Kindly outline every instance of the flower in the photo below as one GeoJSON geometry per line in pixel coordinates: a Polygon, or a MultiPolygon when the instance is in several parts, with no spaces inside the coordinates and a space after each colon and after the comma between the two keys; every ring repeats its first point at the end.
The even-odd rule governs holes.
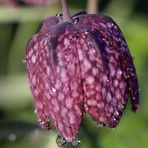
{"type": "Polygon", "coordinates": [[[70,18],[66,17],[63,15],[59,15],[47,18],[44,22],[40,31],[29,40],[26,52],[26,64],[32,93],[34,97],[37,114],[42,127],[46,129],[50,129],[50,122],[54,124],[59,134],[68,142],[73,141],[78,133],[81,122],[82,116],[84,112],[95,121],[108,127],[113,128],[117,126],[124,111],[129,95],[131,99],[132,109],[135,113],[139,108],[139,94],[138,83],[134,64],[126,42],[118,26],[110,17],[100,14],[88,14],[84,12],[83,13],[79,13],[70,18]]]}

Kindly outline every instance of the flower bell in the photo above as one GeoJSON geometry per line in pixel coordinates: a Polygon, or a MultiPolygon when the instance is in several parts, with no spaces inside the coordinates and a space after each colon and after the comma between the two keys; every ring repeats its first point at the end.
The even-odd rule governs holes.
{"type": "Polygon", "coordinates": [[[136,73],[132,58],[125,40],[118,26],[110,17],[100,14],[88,14],[84,12],[76,14],[72,17],[69,17],[65,0],[62,0],[63,11],[63,15],[59,15],[47,18],[43,23],[40,31],[29,40],[26,52],[26,64],[31,88],[35,103],[37,113],[41,126],[46,129],[50,129],[50,122],[54,124],[59,134],[68,142],[72,142],[76,137],[79,131],[79,127],[81,123],[82,116],[84,112],[95,121],[111,128],[116,127],[122,115],[129,97],[131,98],[132,109],[135,113],[139,108],[139,93],[136,73]]]}

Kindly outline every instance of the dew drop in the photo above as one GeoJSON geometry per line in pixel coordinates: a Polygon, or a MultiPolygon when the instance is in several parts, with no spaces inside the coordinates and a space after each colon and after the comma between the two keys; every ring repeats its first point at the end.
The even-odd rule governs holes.
{"type": "Polygon", "coordinates": [[[44,121],[40,121],[40,125],[42,126],[46,124],[45,123],[44,121]]]}
{"type": "Polygon", "coordinates": [[[38,122],[41,122],[41,119],[38,119],[38,122]]]}
{"type": "Polygon", "coordinates": [[[131,76],[134,77],[136,75],[133,73],[131,73],[131,76]]]}
{"type": "Polygon", "coordinates": [[[62,136],[58,135],[56,139],[56,143],[59,147],[63,147],[66,143],[66,141],[62,136]]]}
{"type": "Polygon", "coordinates": [[[56,91],[57,90],[53,87],[52,86],[51,90],[54,94],[56,91]]]}
{"type": "Polygon", "coordinates": [[[73,140],[72,143],[72,144],[74,148],[78,147],[78,145],[82,142],[77,138],[73,140]]]}
{"type": "Polygon", "coordinates": [[[113,131],[115,131],[115,128],[112,128],[113,131]]]}
{"type": "Polygon", "coordinates": [[[106,24],[109,26],[107,27],[111,27],[110,28],[114,26],[114,25],[115,24],[111,23],[106,24]]]}
{"type": "Polygon", "coordinates": [[[26,63],[26,62],[25,58],[23,61],[22,59],[22,63],[26,63]]]}
{"type": "Polygon", "coordinates": [[[80,18],[76,18],[72,20],[74,24],[78,23],[79,19],[80,18]]]}
{"type": "Polygon", "coordinates": [[[116,118],[113,118],[113,121],[116,121],[116,118]]]}
{"type": "Polygon", "coordinates": [[[56,14],[57,17],[62,17],[64,15],[62,14],[56,14]]]}
{"type": "Polygon", "coordinates": [[[35,55],[33,55],[31,61],[32,59],[32,63],[35,64],[36,63],[36,59],[35,55]]]}
{"type": "Polygon", "coordinates": [[[134,98],[133,96],[132,100],[136,100],[135,96],[134,98]]]}
{"type": "Polygon", "coordinates": [[[87,37],[84,35],[81,37],[85,39],[87,37]]]}
{"type": "Polygon", "coordinates": [[[90,34],[89,33],[87,30],[83,33],[86,35],[90,34]]]}
{"type": "Polygon", "coordinates": [[[99,128],[103,128],[104,127],[104,123],[100,122],[97,122],[97,127],[99,128]]]}
{"type": "Polygon", "coordinates": [[[37,109],[36,110],[35,108],[34,113],[37,113],[37,109]]]}
{"type": "Polygon", "coordinates": [[[12,142],[16,140],[16,135],[12,133],[12,134],[9,135],[8,139],[12,142]]]}

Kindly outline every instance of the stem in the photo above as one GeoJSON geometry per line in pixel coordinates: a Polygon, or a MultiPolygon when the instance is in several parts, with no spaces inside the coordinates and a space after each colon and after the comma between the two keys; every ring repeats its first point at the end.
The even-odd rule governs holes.
{"type": "Polygon", "coordinates": [[[68,9],[67,0],[61,0],[62,5],[63,17],[63,21],[66,22],[66,21],[71,22],[71,19],[70,14],[68,9]]]}
{"type": "Polygon", "coordinates": [[[96,14],[98,9],[97,6],[97,0],[88,0],[87,3],[87,9],[88,13],[92,14],[96,14]]]}

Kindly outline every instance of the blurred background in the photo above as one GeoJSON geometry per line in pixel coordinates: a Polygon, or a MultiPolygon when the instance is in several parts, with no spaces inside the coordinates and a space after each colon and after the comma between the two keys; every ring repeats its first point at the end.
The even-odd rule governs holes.
{"type": "MultiPolygon", "coordinates": [[[[40,7],[26,4],[20,0],[0,0],[0,148],[53,148],[57,148],[55,141],[57,134],[54,129],[49,132],[44,131],[39,128],[34,110],[34,105],[28,82],[26,70],[23,61],[25,54],[25,49],[28,39],[39,30],[41,23],[47,16],[51,16],[62,12],[59,4],[59,0],[49,0],[48,6],[40,7]]],[[[131,112],[129,102],[120,123],[116,129],[100,128],[96,126],[96,123],[84,116],[79,134],[79,138],[81,141],[80,148],[148,148],[148,97],[148,80],[147,78],[148,72],[148,0],[98,0],[97,5],[93,5],[93,0],[83,0],[79,1],[73,0],[69,0],[70,12],[73,14],[79,11],[87,10],[91,13],[98,11],[112,17],[120,27],[127,41],[135,63],[139,80],[141,100],[140,112],[136,113],[137,114],[131,112]]],[[[73,147],[69,145],[68,147],[73,147]]]]}

